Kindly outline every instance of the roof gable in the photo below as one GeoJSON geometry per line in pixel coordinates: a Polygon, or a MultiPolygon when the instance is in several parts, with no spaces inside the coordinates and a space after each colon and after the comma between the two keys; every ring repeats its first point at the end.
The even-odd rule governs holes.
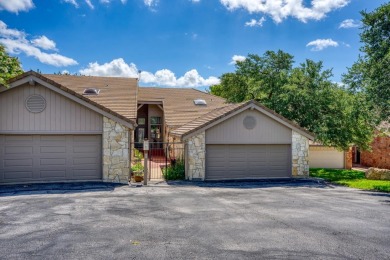
{"type": "MultiPolygon", "coordinates": [[[[124,112],[122,115],[122,110],[127,109],[120,106],[128,99],[120,97],[125,94],[130,99],[135,99],[132,103],[134,107],[133,111],[136,111],[136,87],[133,95],[131,91],[121,92],[123,91],[114,91],[114,93],[107,94],[107,91],[103,92],[106,95],[90,96],[82,95],[83,91],[90,82],[98,82],[102,77],[71,76],[59,75],[42,75],[33,71],[29,71],[14,78],[9,81],[10,88],[9,89],[17,87],[26,83],[34,84],[37,83],[65,96],[76,102],[85,106],[130,128],[134,128],[136,126],[135,122],[135,112],[124,112]]],[[[99,83],[99,85],[95,85],[95,87],[100,87],[112,78],[103,78],[107,80],[99,83]]],[[[8,90],[8,88],[0,87],[0,93],[8,90]]],[[[120,87],[124,88],[124,84],[120,87]]]]}
{"type": "Polygon", "coordinates": [[[315,135],[307,130],[299,126],[293,122],[276,113],[276,112],[262,105],[255,101],[252,100],[244,103],[226,105],[226,106],[216,109],[200,117],[193,121],[186,124],[171,132],[172,134],[177,136],[181,136],[182,139],[186,139],[200,132],[208,129],[248,109],[255,109],[269,117],[275,120],[281,124],[295,131],[312,140],[313,140],[315,135]]]}

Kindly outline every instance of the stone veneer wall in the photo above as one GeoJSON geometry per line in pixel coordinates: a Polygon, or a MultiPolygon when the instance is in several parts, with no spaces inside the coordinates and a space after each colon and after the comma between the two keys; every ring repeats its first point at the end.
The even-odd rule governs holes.
{"type": "Polygon", "coordinates": [[[206,150],[205,137],[205,131],[199,134],[190,138],[186,141],[187,145],[187,158],[186,178],[190,180],[205,180],[205,154],[206,150]]]}
{"type": "Polygon", "coordinates": [[[129,166],[130,165],[129,160],[129,129],[126,127],[108,118],[104,117],[103,122],[103,181],[109,182],[128,183],[130,169],[129,166]]]}
{"type": "Polygon", "coordinates": [[[292,131],[292,177],[308,177],[309,175],[309,142],[308,138],[305,137],[296,132],[292,131]]]}

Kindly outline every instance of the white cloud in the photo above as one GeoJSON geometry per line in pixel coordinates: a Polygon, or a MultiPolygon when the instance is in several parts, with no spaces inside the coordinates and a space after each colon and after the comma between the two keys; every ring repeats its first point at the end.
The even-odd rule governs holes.
{"type": "Polygon", "coordinates": [[[49,39],[45,36],[44,35],[39,37],[38,37],[31,41],[33,45],[42,49],[49,50],[57,50],[56,47],[56,43],[53,41],[49,39]]]}
{"type": "Polygon", "coordinates": [[[245,56],[239,55],[233,55],[232,60],[229,64],[232,65],[236,64],[238,61],[241,62],[245,60],[246,58],[245,56]]]}
{"type": "MultiPolygon", "coordinates": [[[[79,7],[79,3],[75,0],[62,0],[66,3],[72,4],[73,5],[77,8],[79,7]]],[[[95,8],[91,1],[92,0],[84,0],[85,3],[92,9],[94,9],[95,8]]],[[[114,0],[100,0],[99,2],[103,4],[109,4],[114,0]]],[[[123,4],[126,4],[127,2],[127,0],[121,0],[119,1],[123,4]]],[[[148,0],[143,0],[146,1],[148,0]]],[[[3,0],[0,0],[1,1],[3,0]]]]}
{"type": "Polygon", "coordinates": [[[307,47],[312,46],[313,46],[312,51],[320,51],[326,48],[331,47],[335,47],[339,46],[338,42],[335,41],[331,39],[318,39],[310,42],[306,45],[307,47]]]}
{"type": "Polygon", "coordinates": [[[79,7],[78,2],[77,4],[76,0],[64,0],[65,3],[69,3],[73,5],[77,8],[79,7]]]}
{"type": "Polygon", "coordinates": [[[33,8],[34,6],[34,4],[32,0],[0,0],[0,10],[5,10],[10,12],[17,13],[20,11],[27,11],[33,8]]]}
{"type": "Polygon", "coordinates": [[[88,67],[79,71],[80,73],[85,75],[100,76],[105,76],[128,77],[138,77],[138,71],[136,65],[132,63],[128,64],[121,58],[118,59],[115,59],[108,63],[105,63],[101,65],[97,62],[89,63],[88,67]]]}
{"type": "Polygon", "coordinates": [[[156,6],[158,2],[158,0],[143,0],[145,5],[149,7],[156,6]]]}
{"type": "Polygon", "coordinates": [[[57,53],[49,53],[42,51],[42,49],[46,50],[50,49],[55,51],[55,42],[49,39],[45,36],[41,36],[36,38],[32,41],[28,40],[26,35],[24,32],[13,29],[8,29],[6,24],[0,20],[0,43],[4,45],[7,51],[12,54],[18,54],[23,53],[28,56],[34,57],[43,63],[59,67],[64,66],[76,65],[78,63],[74,59],[66,57],[57,53]]]}
{"type": "Polygon", "coordinates": [[[199,3],[201,1],[199,0],[191,0],[191,2],[195,3],[199,3]]]}
{"type": "Polygon", "coordinates": [[[261,27],[263,26],[263,23],[267,20],[263,17],[258,20],[258,21],[254,19],[252,19],[248,22],[245,23],[245,26],[254,27],[256,26],[261,27]]]}
{"type": "Polygon", "coordinates": [[[342,21],[339,26],[339,28],[355,28],[360,26],[361,25],[360,21],[356,21],[352,19],[347,19],[343,21],[342,21]]]}
{"type": "Polygon", "coordinates": [[[85,0],[85,3],[92,9],[94,9],[94,5],[92,4],[90,0],[85,0]]]}
{"type": "MultiPolygon", "coordinates": [[[[181,77],[177,78],[173,72],[167,69],[157,70],[154,74],[145,70],[140,73],[140,82],[147,84],[152,84],[160,86],[177,87],[191,87],[208,86],[216,84],[220,82],[218,78],[212,76],[208,78],[204,78],[194,69],[187,72],[181,77]]],[[[118,58],[113,60],[110,62],[102,64],[96,63],[98,62],[89,63],[88,67],[79,71],[82,75],[101,76],[124,77],[138,77],[138,71],[137,66],[133,63],[127,64],[122,58],[118,58]]]]}
{"type": "Polygon", "coordinates": [[[6,24],[2,21],[0,19],[0,36],[6,38],[10,37],[19,38],[23,38],[25,37],[25,33],[21,31],[13,29],[8,29],[6,24]]]}
{"type": "Polygon", "coordinates": [[[246,10],[251,13],[263,13],[272,17],[275,22],[279,23],[288,17],[294,17],[303,22],[307,22],[309,20],[319,20],[325,17],[327,13],[331,12],[333,10],[346,6],[351,0],[312,0],[310,7],[305,7],[302,0],[219,0],[227,9],[232,11],[241,8],[246,10]]]}

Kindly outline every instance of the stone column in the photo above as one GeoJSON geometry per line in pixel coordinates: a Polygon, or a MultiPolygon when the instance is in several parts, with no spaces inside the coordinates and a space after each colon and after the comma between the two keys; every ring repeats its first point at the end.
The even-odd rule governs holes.
{"type": "Polygon", "coordinates": [[[104,117],[103,120],[104,124],[103,129],[103,181],[108,182],[127,183],[129,178],[130,167],[129,156],[129,129],[126,127],[108,118],[104,117]]]}
{"type": "Polygon", "coordinates": [[[296,132],[292,131],[292,177],[308,177],[309,175],[309,142],[308,138],[305,137],[296,132]]]}
{"type": "Polygon", "coordinates": [[[186,166],[187,173],[186,175],[189,180],[205,180],[205,154],[206,150],[205,139],[205,131],[199,134],[190,138],[186,141],[187,145],[187,162],[186,160],[187,168],[186,166]]]}

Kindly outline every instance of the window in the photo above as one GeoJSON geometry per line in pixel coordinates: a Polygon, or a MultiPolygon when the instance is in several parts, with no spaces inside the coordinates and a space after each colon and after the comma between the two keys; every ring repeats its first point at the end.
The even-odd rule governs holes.
{"type": "Polygon", "coordinates": [[[162,134],[161,136],[162,130],[161,117],[151,117],[150,120],[151,129],[150,130],[150,136],[153,142],[160,142],[162,139],[162,134]]]}
{"type": "Polygon", "coordinates": [[[145,125],[145,118],[138,118],[138,125],[145,125]]]}

